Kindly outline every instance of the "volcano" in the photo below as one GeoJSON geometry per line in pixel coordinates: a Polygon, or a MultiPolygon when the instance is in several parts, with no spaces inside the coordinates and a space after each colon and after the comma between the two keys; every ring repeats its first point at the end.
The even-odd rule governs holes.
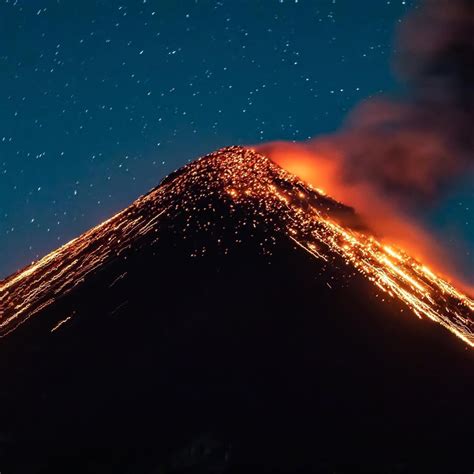
{"type": "Polygon", "coordinates": [[[143,473],[260,472],[472,472],[473,414],[470,406],[474,390],[474,301],[401,250],[382,243],[351,208],[337,202],[248,148],[228,147],[195,161],[165,178],[159,186],[113,217],[0,283],[0,471],[10,473],[85,472],[143,473]]]}

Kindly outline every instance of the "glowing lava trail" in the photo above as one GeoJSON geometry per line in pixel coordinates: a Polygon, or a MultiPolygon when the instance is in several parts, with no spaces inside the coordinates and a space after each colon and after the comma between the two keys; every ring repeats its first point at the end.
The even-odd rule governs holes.
{"type": "MultiPolygon", "coordinates": [[[[354,274],[358,272],[387,294],[403,303],[419,318],[428,318],[444,327],[470,346],[474,348],[474,301],[401,250],[380,242],[358,222],[357,217],[349,208],[329,198],[254,151],[237,147],[228,147],[194,162],[170,176],[159,186],[110,219],[0,283],[0,336],[7,334],[59,298],[80,285],[103,266],[130,249],[152,244],[159,239],[161,220],[180,213],[186,215],[189,223],[193,222],[200,206],[208,205],[210,195],[229,206],[245,209],[246,220],[239,222],[241,226],[264,226],[271,231],[267,242],[260,243],[264,252],[271,254],[272,241],[279,237],[288,238],[315,258],[323,260],[327,266],[341,257],[354,274]]],[[[199,222],[200,230],[208,232],[213,223],[199,222]]],[[[206,249],[201,249],[192,256],[204,255],[206,249]]],[[[62,325],[73,316],[65,313],[62,325]]],[[[238,244],[238,227],[234,244],[238,244]]],[[[180,238],[187,238],[185,229],[180,238]]],[[[212,236],[219,243],[218,236],[212,236]]]]}

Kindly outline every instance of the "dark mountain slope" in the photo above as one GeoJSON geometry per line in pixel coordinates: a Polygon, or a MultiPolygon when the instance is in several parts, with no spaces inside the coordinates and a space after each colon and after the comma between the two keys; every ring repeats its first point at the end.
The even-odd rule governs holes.
{"type": "MultiPolygon", "coordinates": [[[[118,215],[37,264],[0,283],[3,337],[0,341],[0,470],[10,473],[65,472],[163,473],[175,472],[472,472],[473,415],[470,405],[474,393],[472,349],[433,321],[417,319],[403,298],[391,297],[366,276],[362,260],[351,260],[328,238],[327,244],[314,238],[325,222],[307,223],[307,213],[319,212],[351,233],[364,228],[351,210],[315,192],[262,157],[239,148],[228,148],[196,162],[166,179],[161,186],[118,215]]],[[[446,318],[457,312],[468,319],[470,310],[466,302],[445,294],[446,318]]]]}

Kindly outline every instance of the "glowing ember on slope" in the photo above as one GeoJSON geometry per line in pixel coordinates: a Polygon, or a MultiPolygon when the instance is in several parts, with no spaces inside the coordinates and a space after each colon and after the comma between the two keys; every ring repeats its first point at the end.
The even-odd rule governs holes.
{"type": "MultiPolygon", "coordinates": [[[[319,193],[313,188],[258,153],[238,147],[231,147],[219,151],[192,163],[165,180],[162,185],[135,201],[131,206],[105,222],[23,270],[0,283],[0,335],[5,335],[63,295],[72,290],[99,270],[101,266],[111,261],[131,247],[149,246],[159,239],[161,221],[180,213],[186,216],[188,226],[180,230],[180,238],[185,238],[191,222],[201,231],[209,231],[213,222],[198,222],[195,217],[201,207],[209,208],[211,196],[231,207],[241,206],[247,218],[236,225],[256,228],[264,226],[278,236],[289,239],[313,257],[324,261],[327,266],[341,258],[351,269],[363,275],[377,287],[404,304],[420,318],[426,317],[446,328],[470,346],[474,347],[474,301],[403,251],[379,241],[366,230],[356,229],[349,221],[356,219],[348,208],[319,193]]],[[[268,242],[260,242],[264,252],[269,253],[273,236],[269,236],[268,242]]],[[[234,246],[240,242],[237,226],[234,246]]],[[[196,256],[205,254],[205,248],[192,254],[196,256]]],[[[217,237],[217,245],[227,245],[217,237]]],[[[111,287],[116,283],[112,280],[107,286],[111,287]]]]}

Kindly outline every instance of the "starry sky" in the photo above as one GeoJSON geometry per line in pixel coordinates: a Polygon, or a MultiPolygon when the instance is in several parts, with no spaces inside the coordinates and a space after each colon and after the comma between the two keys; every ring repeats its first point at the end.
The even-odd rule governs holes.
{"type": "MultiPolygon", "coordinates": [[[[0,0],[0,264],[0,278],[40,257],[117,212],[156,184],[168,173],[200,155],[225,145],[248,144],[274,140],[303,140],[337,129],[350,109],[367,96],[398,90],[391,66],[394,30],[402,17],[415,5],[414,0],[182,0],[0,0]]],[[[463,242],[466,261],[473,264],[474,228],[471,209],[474,204],[474,192],[466,182],[426,218],[453,246],[463,242]]]]}

